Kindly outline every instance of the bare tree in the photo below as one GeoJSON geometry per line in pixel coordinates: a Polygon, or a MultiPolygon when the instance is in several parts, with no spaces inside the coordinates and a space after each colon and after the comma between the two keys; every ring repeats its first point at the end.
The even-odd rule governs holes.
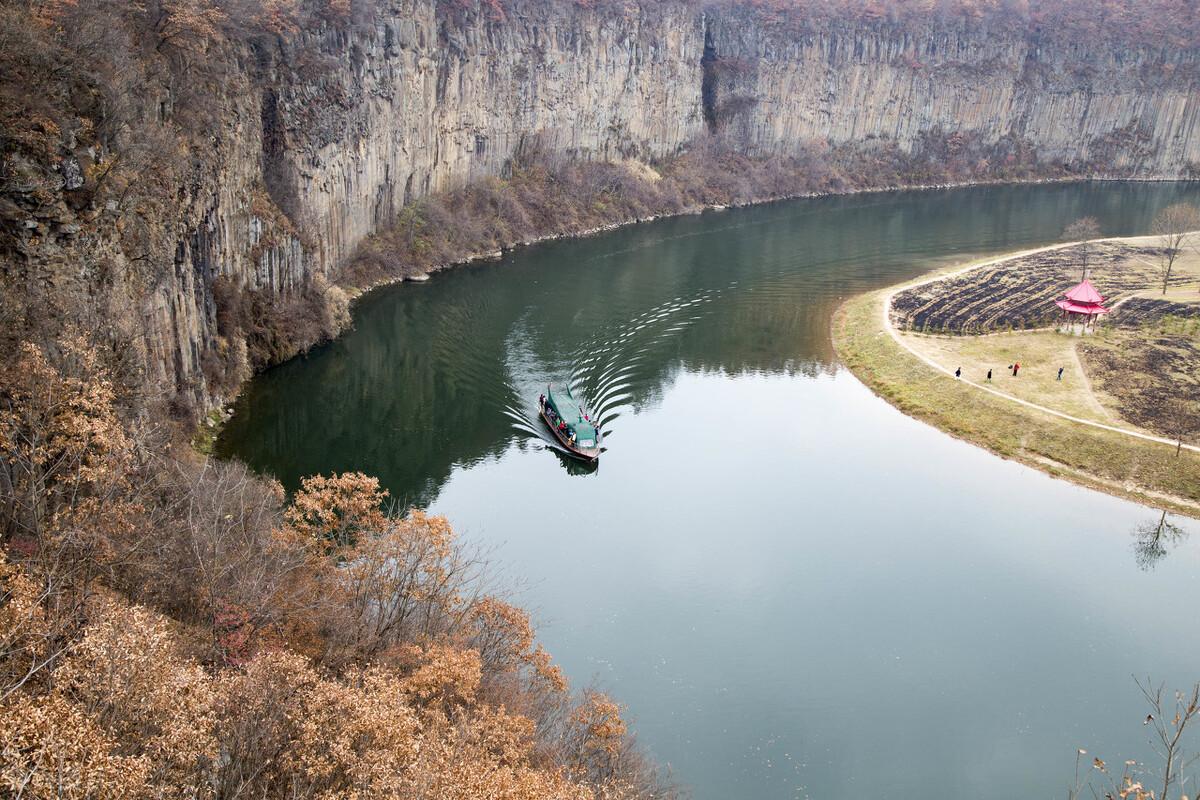
{"type": "Polygon", "coordinates": [[[1162,294],[1166,293],[1175,262],[1184,248],[1193,245],[1195,237],[1200,228],[1200,210],[1188,203],[1177,203],[1163,209],[1155,217],[1152,224],[1152,233],[1163,237],[1165,246],[1159,257],[1159,267],[1162,278],[1162,294]]]}
{"type": "Polygon", "coordinates": [[[1094,216],[1084,216],[1071,223],[1064,229],[1062,237],[1065,241],[1073,242],[1077,241],[1082,243],[1079,247],[1082,262],[1083,276],[1081,280],[1087,278],[1088,264],[1092,248],[1091,240],[1099,238],[1102,234],[1099,222],[1094,216]]]}
{"type": "Polygon", "coordinates": [[[1176,782],[1180,773],[1197,760],[1199,756],[1185,754],[1182,749],[1183,736],[1188,727],[1200,713],[1200,683],[1193,686],[1190,692],[1174,692],[1173,702],[1164,696],[1163,684],[1153,687],[1148,680],[1144,683],[1136,682],[1153,709],[1144,722],[1154,730],[1154,744],[1159,756],[1163,759],[1162,791],[1159,797],[1165,799],[1172,784],[1176,782]]]}
{"type": "Polygon", "coordinates": [[[1200,683],[1194,684],[1191,689],[1168,696],[1162,684],[1155,686],[1148,679],[1144,682],[1135,678],[1136,683],[1151,707],[1142,724],[1151,730],[1151,744],[1157,756],[1162,759],[1161,775],[1142,771],[1137,761],[1127,759],[1119,775],[1109,771],[1108,764],[1099,757],[1093,757],[1091,768],[1102,777],[1098,785],[1080,775],[1082,759],[1088,752],[1082,749],[1077,751],[1074,784],[1068,788],[1068,800],[1078,800],[1085,786],[1094,798],[1134,800],[1167,800],[1172,787],[1177,785],[1180,792],[1185,791],[1187,780],[1180,776],[1200,759],[1200,755],[1186,751],[1185,736],[1200,715],[1200,683]],[[1161,776],[1161,792],[1156,786],[1161,776]]]}
{"type": "Polygon", "coordinates": [[[1171,438],[1175,438],[1177,442],[1176,456],[1180,456],[1183,442],[1200,432],[1200,414],[1195,403],[1180,397],[1175,397],[1167,400],[1168,422],[1171,438]]]}

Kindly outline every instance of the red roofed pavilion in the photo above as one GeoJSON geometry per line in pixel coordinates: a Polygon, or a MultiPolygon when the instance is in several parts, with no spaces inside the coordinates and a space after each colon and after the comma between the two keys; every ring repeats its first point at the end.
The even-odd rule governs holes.
{"type": "Polygon", "coordinates": [[[1056,301],[1056,305],[1064,311],[1064,321],[1070,322],[1072,315],[1078,314],[1085,317],[1085,325],[1094,321],[1095,317],[1099,315],[1109,313],[1109,309],[1102,304],[1104,299],[1088,280],[1084,278],[1082,282],[1067,292],[1063,298],[1056,301]]]}

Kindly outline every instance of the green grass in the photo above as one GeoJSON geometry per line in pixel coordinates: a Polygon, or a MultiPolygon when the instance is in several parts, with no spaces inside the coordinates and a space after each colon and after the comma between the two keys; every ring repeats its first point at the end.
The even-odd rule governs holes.
{"type": "Polygon", "coordinates": [[[1171,447],[1073,423],[987,394],[935,371],[900,346],[884,331],[881,313],[886,290],[856,297],[844,303],[835,316],[833,335],[835,348],[851,371],[880,396],[905,413],[998,454],[1088,486],[1193,517],[1200,517],[1200,454],[1184,451],[1179,457],[1171,447]]]}
{"type": "Polygon", "coordinates": [[[983,383],[988,369],[993,370],[993,387],[1007,394],[1072,415],[1104,423],[1135,427],[1121,421],[1116,414],[1103,407],[1091,390],[1074,351],[1079,337],[1051,330],[1029,332],[1001,333],[984,336],[932,336],[917,334],[902,334],[906,343],[913,349],[948,369],[962,367],[964,378],[983,383]],[[1020,377],[1012,377],[1009,368],[1015,361],[1021,364],[1020,377]],[[1057,380],[1058,367],[1064,367],[1063,380],[1057,380]]]}
{"type": "Polygon", "coordinates": [[[220,410],[213,410],[200,421],[191,439],[191,445],[194,450],[202,455],[209,456],[213,454],[216,441],[224,424],[224,419],[220,410]]]}

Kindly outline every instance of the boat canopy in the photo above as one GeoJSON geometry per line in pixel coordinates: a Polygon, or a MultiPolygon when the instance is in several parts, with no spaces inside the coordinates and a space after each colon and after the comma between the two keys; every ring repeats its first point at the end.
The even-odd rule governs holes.
{"type": "Polygon", "coordinates": [[[598,439],[595,426],[590,420],[585,418],[591,415],[571,393],[568,387],[558,387],[552,384],[547,389],[547,402],[575,434],[577,444],[587,447],[595,446],[598,439]]]}

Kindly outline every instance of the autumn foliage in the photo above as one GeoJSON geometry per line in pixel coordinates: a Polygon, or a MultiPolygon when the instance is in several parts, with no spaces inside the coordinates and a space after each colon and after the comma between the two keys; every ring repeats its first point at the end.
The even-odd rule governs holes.
{"type": "Polygon", "coordinates": [[[288,504],[280,487],[237,466],[200,460],[138,423],[136,410],[121,407],[106,372],[79,337],[51,346],[24,345],[0,381],[0,531],[0,795],[28,797],[199,797],[555,799],[660,797],[668,793],[632,745],[616,704],[591,690],[576,696],[536,641],[528,614],[485,589],[486,566],[457,540],[445,520],[420,513],[392,514],[377,481],[358,473],[310,477],[288,504]]]}
{"type": "MultiPolygon", "coordinates": [[[[310,477],[289,500],[280,485],[236,465],[199,459],[182,444],[163,407],[188,417],[188,385],[165,387],[174,397],[148,395],[137,324],[150,292],[177,263],[172,225],[185,187],[208,185],[230,146],[221,133],[278,54],[287,50],[306,75],[321,75],[322,54],[289,52],[299,31],[338,33],[380,11],[373,0],[0,0],[0,350],[0,795],[21,797],[492,798],[647,798],[672,794],[634,745],[617,704],[597,691],[575,694],[536,639],[529,614],[488,588],[486,565],[457,539],[445,519],[394,509],[376,479],[356,473],[310,477]],[[114,244],[60,252],[41,249],[58,235],[114,244]]],[[[1027,141],[980,142],[963,133],[932,131],[914,151],[814,145],[777,159],[754,159],[711,137],[656,167],[561,162],[531,146],[506,177],[478,181],[404,207],[394,225],[364,245],[347,281],[425,269],[527,240],[714,204],[866,187],[1072,174],[1072,165],[1035,163],[1027,141]]],[[[1200,22],[1188,0],[739,0],[736,7],[792,37],[824,26],[966,24],[1150,46],[1200,44],[1200,22]]],[[[334,334],[348,323],[346,294],[318,279],[280,298],[215,278],[208,283],[219,346],[201,357],[210,389],[229,392],[255,368],[274,363],[334,334]]],[[[520,17],[517,0],[437,0],[443,25],[481,18],[494,30],[520,17]]],[[[250,202],[268,231],[297,235],[287,215],[263,186],[250,202]]],[[[660,0],[573,0],[594,13],[626,14],[660,0]]]]}

